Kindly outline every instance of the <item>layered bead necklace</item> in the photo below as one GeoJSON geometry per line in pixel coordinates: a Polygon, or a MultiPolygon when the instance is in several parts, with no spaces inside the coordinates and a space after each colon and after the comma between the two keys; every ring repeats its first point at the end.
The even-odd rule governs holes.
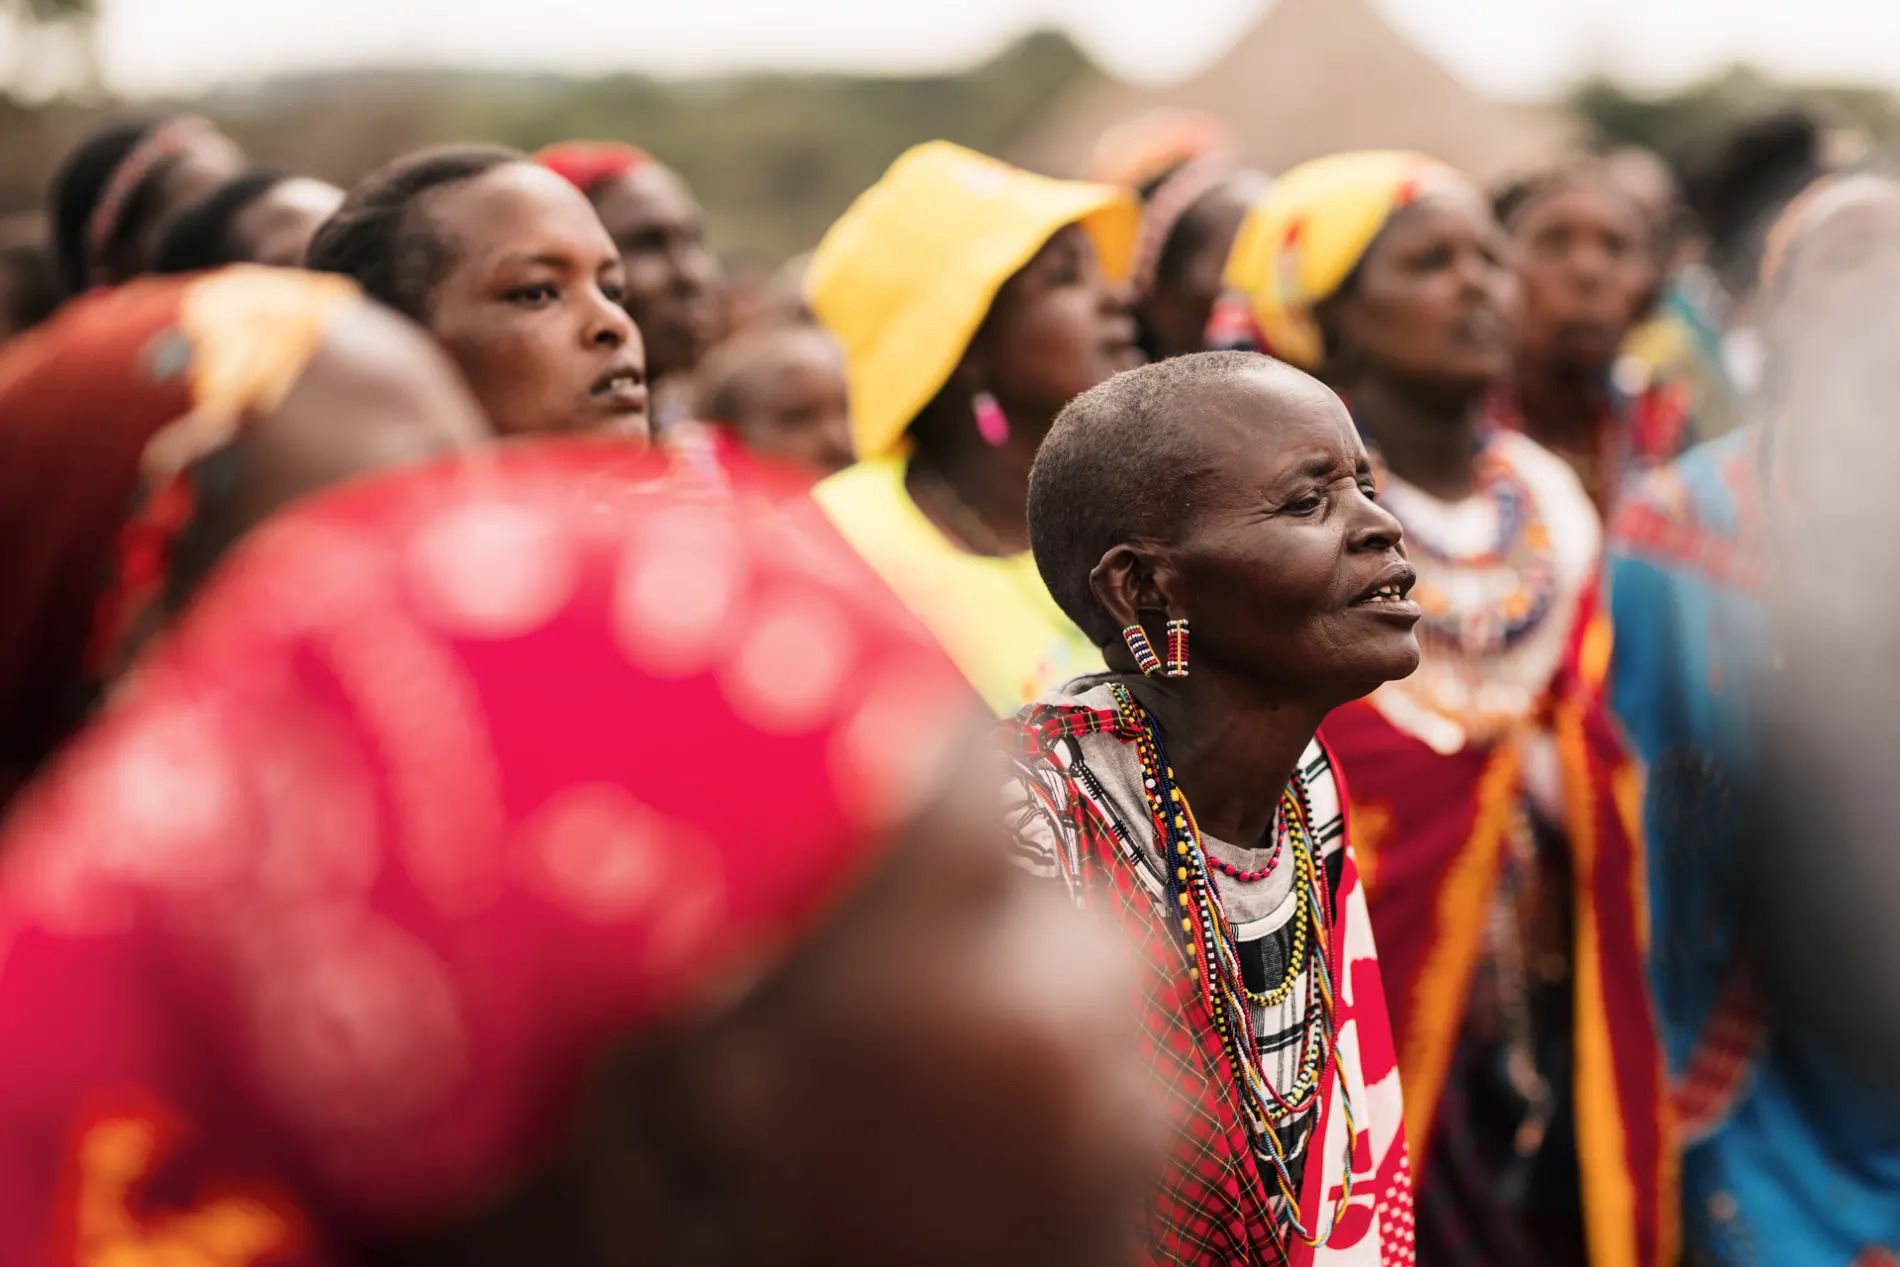
{"type": "MultiPolygon", "coordinates": [[[[1162,856],[1170,918],[1177,914],[1189,975],[1215,1025],[1228,1061],[1239,1079],[1245,1122],[1257,1152],[1269,1162],[1285,1206],[1281,1219],[1305,1245],[1316,1247],[1326,1240],[1301,1221],[1299,1193],[1278,1128],[1314,1107],[1325,1072],[1332,1067],[1345,1125],[1341,1191],[1326,1227],[1335,1228],[1352,1195],[1352,1143],[1356,1133],[1351,1102],[1339,1063],[1334,964],[1329,961],[1333,918],[1320,846],[1312,834],[1304,787],[1297,772],[1279,807],[1297,871],[1294,949],[1285,978],[1272,992],[1251,991],[1242,974],[1237,943],[1212,880],[1210,862],[1192,812],[1166,760],[1158,727],[1125,687],[1115,683],[1112,688],[1124,733],[1134,733],[1146,799],[1162,856]],[[1268,1083],[1258,1057],[1250,1007],[1274,1007],[1285,1001],[1300,980],[1304,965],[1308,992],[1299,1074],[1285,1094],[1268,1083]]],[[[1276,841],[1276,859],[1284,842],[1276,841]]]]}
{"type": "Polygon", "coordinates": [[[1478,457],[1474,496],[1491,502],[1499,524],[1493,544],[1474,553],[1458,553],[1419,529],[1426,517],[1415,490],[1388,477],[1381,480],[1380,499],[1404,526],[1407,547],[1423,566],[1412,594],[1424,613],[1421,628],[1425,635],[1482,659],[1508,649],[1542,623],[1554,604],[1558,589],[1551,535],[1528,484],[1488,446],[1478,457]],[[1431,574],[1434,561],[1460,571],[1502,569],[1513,577],[1510,589],[1493,602],[1459,609],[1431,574]]]}

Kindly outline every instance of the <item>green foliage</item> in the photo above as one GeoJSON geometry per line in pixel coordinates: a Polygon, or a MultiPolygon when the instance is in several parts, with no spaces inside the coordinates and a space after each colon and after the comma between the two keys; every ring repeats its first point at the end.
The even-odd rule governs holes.
{"type": "Polygon", "coordinates": [[[563,139],[619,139],[641,146],[681,172],[706,205],[716,243],[726,254],[773,263],[812,246],[828,224],[908,146],[937,136],[993,153],[1006,150],[1065,93],[1100,73],[1064,35],[1039,32],[1011,45],[991,61],[965,73],[907,78],[766,74],[674,84],[634,74],[575,81],[558,77],[455,74],[346,76],[296,81],[211,106],[258,155],[345,181],[395,153],[422,144],[469,140],[493,141],[529,150],[563,139]]]}
{"type": "Polygon", "coordinates": [[[1736,66],[1669,95],[1641,96],[1604,77],[1587,79],[1570,94],[1569,103],[1606,142],[1642,145],[1653,149],[1682,169],[1739,119],[1784,106],[1798,106],[1810,110],[1827,125],[1857,133],[1878,151],[1900,152],[1900,104],[1885,90],[1837,85],[1816,86],[1781,83],[1748,66],[1736,66]]]}
{"type": "Polygon", "coordinates": [[[86,22],[97,18],[100,0],[0,0],[0,15],[19,17],[36,24],[49,24],[65,22],[86,22]]]}

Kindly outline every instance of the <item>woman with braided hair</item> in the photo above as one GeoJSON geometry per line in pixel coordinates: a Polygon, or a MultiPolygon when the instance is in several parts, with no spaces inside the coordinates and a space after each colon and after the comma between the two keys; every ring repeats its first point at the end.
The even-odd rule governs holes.
{"type": "Polygon", "coordinates": [[[116,285],[148,269],[160,235],[171,216],[241,173],[245,158],[236,144],[209,122],[195,115],[119,120],[97,129],[69,153],[52,180],[49,209],[57,261],[68,295],[94,287],[116,285]]]}

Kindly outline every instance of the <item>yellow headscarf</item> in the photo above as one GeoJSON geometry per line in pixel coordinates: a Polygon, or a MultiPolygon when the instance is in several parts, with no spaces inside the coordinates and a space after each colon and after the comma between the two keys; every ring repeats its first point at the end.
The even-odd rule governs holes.
{"type": "Polygon", "coordinates": [[[1434,189],[1471,190],[1470,182],[1454,169],[1425,155],[1403,151],[1361,151],[1330,156],[1300,166],[1279,177],[1246,216],[1226,265],[1225,285],[1244,294],[1271,354],[1310,371],[1319,367],[1326,353],[1313,308],[1339,290],[1393,214],[1434,189]]]}
{"type": "Polygon", "coordinates": [[[896,450],[908,425],[949,379],[1001,288],[1060,228],[1080,222],[1092,237],[1105,271],[1114,279],[1125,277],[1138,225],[1138,211],[1128,194],[1105,186],[1057,180],[1029,173],[948,142],[934,141],[909,149],[829,230],[812,256],[806,284],[811,309],[846,351],[857,456],[874,459],[896,450]]]}

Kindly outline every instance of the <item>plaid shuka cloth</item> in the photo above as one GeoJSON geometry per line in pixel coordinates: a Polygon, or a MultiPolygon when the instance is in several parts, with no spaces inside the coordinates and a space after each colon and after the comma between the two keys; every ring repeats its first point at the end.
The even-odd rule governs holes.
{"type": "MultiPolygon", "coordinates": [[[[1136,731],[1110,707],[1102,679],[1082,679],[1005,723],[1005,743],[1012,757],[1012,830],[1022,866],[1064,884],[1076,904],[1101,912],[1126,933],[1146,974],[1141,1007],[1151,1065],[1174,1110],[1178,1131],[1171,1162],[1149,1214],[1151,1260],[1186,1267],[1244,1264],[1343,1267],[1406,1267],[1414,1262],[1411,1190],[1396,1062],[1365,902],[1347,843],[1337,886],[1331,962],[1340,965],[1340,1068],[1325,1075],[1301,1182],[1300,1221],[1323,1242],[1314,1249],[1294,1238],[1268,1162],[1256,1154],[1246,1127],[1241,1087],[1198,989],[1192,987],[1143,850],[1154,852],[1151,821],[1119,811],[1114,801],[1141,805],[1140,788],[1109,788],[1123,762],[1086,760],[1085,745],[1132,744],[1136,731]],[[1343,1083],[1354,1108],[1351,1199],[1331,1222],[1342,1189],[1347,1123],[1339,1102],[1343,1083]]],[[[1341,815],[1347,803],[1329,753],[1316,741],[1302,758],[1315,824],[1341,815]]]]}

